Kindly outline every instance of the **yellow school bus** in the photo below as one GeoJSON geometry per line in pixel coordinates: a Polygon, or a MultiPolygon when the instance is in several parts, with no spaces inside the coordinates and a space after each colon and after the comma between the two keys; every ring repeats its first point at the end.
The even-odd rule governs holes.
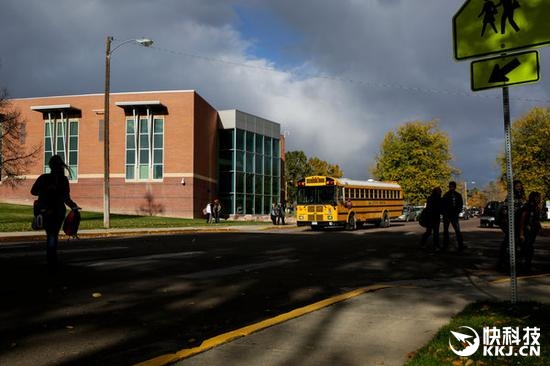
{"type": "Polygon", "coordinates": [[[365,223],[371,223],[381,227],[389,227],[391,219],[398,217],[402,213],[404,201],[403,191],[400,185],[394,182],[383,182],[371,180],[361,181],[342,178],[335,178],[324,176],[309,176],[297,181],[297,198],[296,217],[298,226],[310,226],[314,230],[329,227],[345,227],[352,230],[365,223]]]}

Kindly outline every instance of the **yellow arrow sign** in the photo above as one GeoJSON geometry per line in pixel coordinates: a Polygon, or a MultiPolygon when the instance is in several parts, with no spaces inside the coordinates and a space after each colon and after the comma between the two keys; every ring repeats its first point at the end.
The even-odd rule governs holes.
{"type": "Polygon", "coordinates": [[[550,33],[548,19],[550,15],[550,0],[467,0],[453,18],[454,57],[458,60],[473,58],[515,50],[539,46],[550,43],[550,33]]]}
{"type": "Polygon", "coordinates": [[[505,86],[536,82],[540,79],[539,72],[539,55],[537,51],[528,51],[526,52],[491,58],[472,62],[471,67],[471,90],[476,91],[505,86]]]}

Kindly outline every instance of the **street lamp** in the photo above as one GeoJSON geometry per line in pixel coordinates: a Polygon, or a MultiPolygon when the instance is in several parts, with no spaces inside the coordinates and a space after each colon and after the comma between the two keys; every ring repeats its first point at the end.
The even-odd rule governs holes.
{"type": "Polygon", "coordinates": [[[111,44],[115,38],[108,36],[106,39],[105,66],[105,82],[104,105],[104,219],[104,228],[110,228],[110,184],[109,180],[110,170],[109,143],[109,116],[110,94],[110,62],[111,54],[117,49],[123,45],[129,43],[136,43],[145,47],[150,47],[154,42],[148,38],[131,39],[123,41],[111,50],[111,44]]]}
{"type": "MultiPolygon", "coordinates": [[[[468,206],[468,194],[467,181],[464,181],[465,198],[464,204],[467,209],[468,206]]],[[[471,181],[471,182],[474,186],[476,183],[475,181],[471,181]]]]}

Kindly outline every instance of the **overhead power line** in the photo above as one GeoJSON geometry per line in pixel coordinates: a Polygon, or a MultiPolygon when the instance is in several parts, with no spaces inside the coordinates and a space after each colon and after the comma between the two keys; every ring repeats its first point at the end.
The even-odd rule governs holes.
{"type": "MultiPolygon", "coordinates": [[[[351,84],[356,84],[371,88],[377,88],[399,90],[415,93],[456,96],[485,99],[501,99],[500,95],[476,93],[469,90],[448,90],[410,86],[397,83],[386,83],[353,79],[323,74],[316,74],[300,72],[293,70],[284,70],[271,67],[258,65],[197,54],[183,51],[178,51],[156,46],[151,46],[150,48],[166,53],[205,61],[215,63],[261,71],[265,72],[284,73],[288,74],[300,79],[315,78],[351,84]]],[[[519,102],[550,104],[550,99],[527,98],[521,97],[510,97],[511,100],[519,102]]]]}

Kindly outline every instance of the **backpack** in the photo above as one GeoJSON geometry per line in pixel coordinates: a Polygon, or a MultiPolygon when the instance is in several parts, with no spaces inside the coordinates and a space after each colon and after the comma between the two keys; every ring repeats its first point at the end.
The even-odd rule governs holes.
{"type": "Polygon", "coordinates": [[[64,221],[63,226],[63,230],[65,234],[69,236],[74,238],[78,238],[78,236],[77,235],[81,218],[80,212],[76,209],[72,209],[67,215],[64,221]]]}

